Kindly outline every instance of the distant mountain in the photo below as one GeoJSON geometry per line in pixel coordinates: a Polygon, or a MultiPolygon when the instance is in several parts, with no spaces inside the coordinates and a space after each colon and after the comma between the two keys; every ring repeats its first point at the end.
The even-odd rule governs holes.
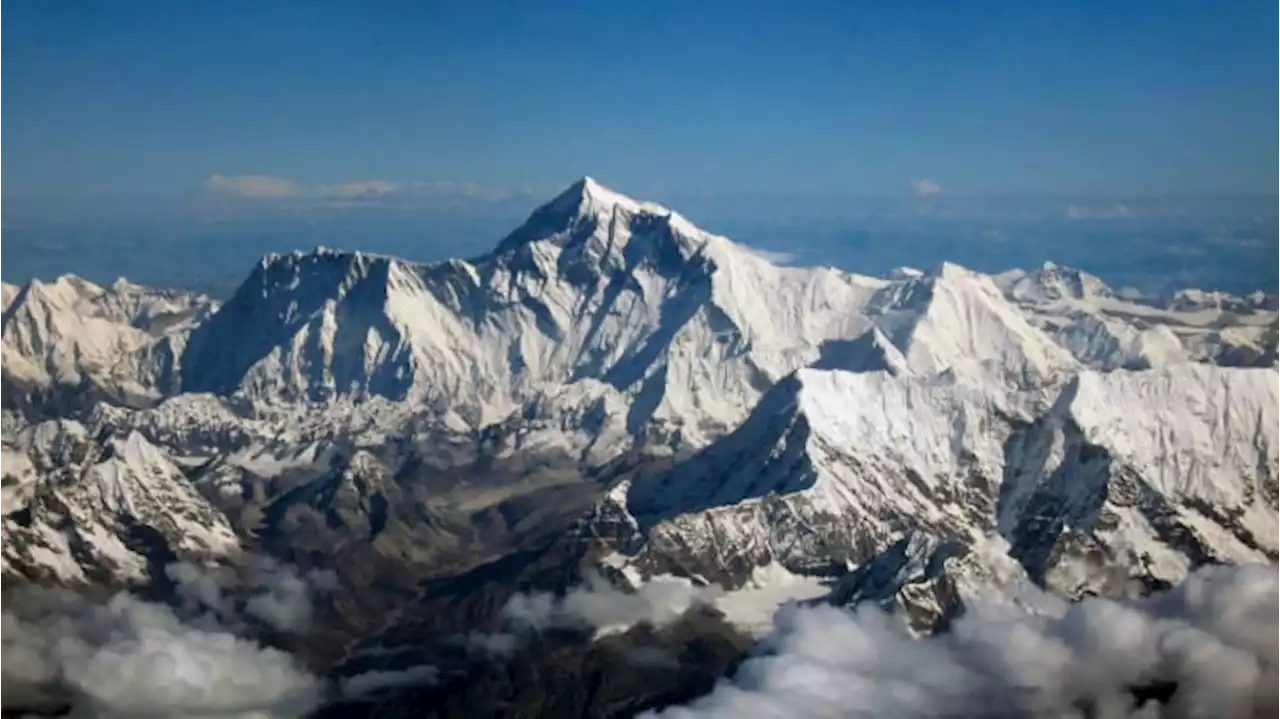
{"type": "MultiPolygon", "coordinates": [[[[227,302],[120,282],[104,288],[71,276],[3,288],[4,581],[155,588],[167,563],[234,564],[253,552],[338,573],[345,588],[320,639],[299,648],[319,665],[382,671],[363,657],[441,646],[495,622],[503,603],[524,587],[559,592],[594,571],[632,592],[666,581],[715,590],[718,672],[741,643],[731,632],[759,632],[778,605],[791,600],[872,601],[904,611],[920,631],[940,628],[972,598],[1029,585],[1069,598],[1121,595],[1174,585],[1201,564],[1278,561],[1276,297],[1184,291],[1167,300],[1127,299],[1087,273],[1053,264],[989,276],[948,263],[926,270],[901,268],[882,280],[827,268],[783,267],[660,206],[630,199],[586,177],[534,213],[487,255],[429,265],[332,248],[265,256],[227,302]]],[[[670,678],[652,701],[675,700],[687,679],[670,678]]],[[[696,636],[676,628],[665,640],[687,649],[696,636]]]]}

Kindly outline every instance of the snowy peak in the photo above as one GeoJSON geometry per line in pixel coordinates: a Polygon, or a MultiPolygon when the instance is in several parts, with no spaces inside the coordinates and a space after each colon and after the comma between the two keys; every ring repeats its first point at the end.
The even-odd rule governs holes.
{"type": "Polygon", "coordinates": [[[952,372],[974,379],[985,378],[1004,384],[1025,388],[1052,384],[1071,373],[1077,366],[1073,358],[1047,336],[1028,322],[1024,315],[1007,301],[991,278],[950,263],[944,263],[929,273],[885,287],[870,304],[875,323],[902,353],[908,366],[915,372],[930,375],[952,372]]]}
{"type": "Polygon", "coordinates": [[[636,200],[604,186],[590,176],[585,176],[571,185],[550,204],[562,207],[572,204],[579,214],[612,214],[617,209],[633,215],[648,214],[663,216],[674,214],[670,210],[658,204],[636,200]]]}
{"type": "Polygon", "coordinates": [[[706,271],[705,263],[698,260],[708,240],[706,234],[679,215],[657,204],[638,201],[609,189],[588,177],[577,182],[556,198],[534,211],[525,223],[503,240],[483,265],[494,264],[512,272],[531,274],[540,279],[559,278],[579,286],[591,285],[620,272],[632,273],[641,267],[665,276],[677,276],[693,265],[693,271],[706,271]]]}
{"type": "Polygon", "coordinates": [[[997,276],[997,282],[1011,299],[1022,302],[1052,302],[1064,300],[1090,300],[1113,297],[1114,293],[1100,278],[1078,269],[1058,265],[1052,262],[1045,262],[1041,267],[1031,271],[1013,271],[997,276]]]}
{"type": "Polygon", "coordinates": [[[823,343],[822,354],[811,367],[822,370],[842,370],[854,372],[885,372],[894,376],[910,374],[911,370],[907,360],[899,349],[876,326],[872,328],[850,341],[834,340],[823,343]]]}
{"type": "Polygon", "coordinates": [[[1073,593],[1098,590],[1097,583],[1109,581],[1096,565],[1103,559],[1149,585],[1176,583],[1197,566],[1210,563],[1274,562],[1278,556],[1277,439],[1277,377],[1274,370],[1217,367],[1190,363],[1139,372],[1083,373],[1066,387],[1052,411],[1011,439],[999,524],[1012,546],[1011,552],[1036,580],[1073,593]]]}
{"type": "Polygon", "coordinates": [[[1056,401],[1029,418],[1019,419],[1002,410],[999,388],[929,377],[805,369],[775,384],[739,428],[663,474],[629,479],[600,504],[602,523],[624,534],[614,564],[634,567],[644,575],[667,573],[705,577],[733,589],[752,567],[778,562],[793,572],[842,573],[844,567],[876,561],[907,533],[981,550],[954,580],[994,586],[1022,576],[1069,597],[1169,586],[1203,564],[1274,562],[1280,551],[1277,545],[1278,383],[1274,370],[1219,367],[1187,363],[1156,370],[1081,373],[1062,386],[1056,401]]]}

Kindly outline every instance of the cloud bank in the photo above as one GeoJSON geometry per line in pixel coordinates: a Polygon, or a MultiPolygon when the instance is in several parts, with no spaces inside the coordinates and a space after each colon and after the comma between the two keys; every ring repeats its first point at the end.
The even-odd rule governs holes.
{"type": "Polygon", "coordinates": [[[320,704],[327,688],[292,656],[246,637],[257,626],[298,633],[310,627],[314,593],[333,589],[337,578],[326,572],[303,572],[264,558],[251,564],[242,577],[225,568],[206,570],[183,562],[168,566],[165,573],[174,584],[175,607],[144,601],[123,592],[101,604],[67,591],[26,587],[7,595],[3,617],[2,691],[5,708],[69,705],[78,713],[96,717],[302,716],[320,704]],[[235,597],[230,588],[248,586],[248,597],[235,597]]]}
{"type": "Polygon", "coordinates": [[[1194,573],[1177,589],[1131,604],[1092,598],[1069,606],[1061,616],[1037,617],[1008,606],[979,606],[960,619],[949,634],[923,639],[910,637],[899,621],[868,605],[852,611],[831,607],[787,608],[777,614],[774,633],[764,644],[763,653],[745,662],[735,676],[698,701],[651,715],[671,719],[854,717],[909,719],[945,717],[1072,718],[1166,717],[1183,719],[1273,716],[1277,713],[1277,605],[1280,598],[1276,567],[1210,567],[1194,573]]]}

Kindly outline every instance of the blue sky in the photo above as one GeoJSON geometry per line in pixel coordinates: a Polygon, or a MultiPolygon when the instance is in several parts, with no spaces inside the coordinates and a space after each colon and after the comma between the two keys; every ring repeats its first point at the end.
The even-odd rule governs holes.
{"type": "Polygon", "coordinates": [[[954,195],[1025,194],[1274,193],[1276,189],[1276,3],[1269,0],[1123,2],[1111,0],[856,2],[837,1],[447,2],[88,2],[15,0],[4,5],[4,197],[159,197],[199,193],[342,196],[382,185],[352,185],[357,181],[437,183],[422,187],[541,192],[588,173],[636,196],[716,193],[904,195],[916,190],[954,195]]]}

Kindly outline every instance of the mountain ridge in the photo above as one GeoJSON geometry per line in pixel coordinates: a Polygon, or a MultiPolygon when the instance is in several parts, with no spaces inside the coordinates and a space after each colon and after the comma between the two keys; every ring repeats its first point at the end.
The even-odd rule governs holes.
{"type": "Polygon", "coordinates": [[[556,583],[598,572],[629,592],[676,585],[707,594],[727,625],[751,632],[786,601],[871,601],[907,613],[916,631],[936,631],[971,599],[1029,585],[1067,599],[1170,587],[1203,564],[1277,561],[1277,314],[1267,296],[1235,298],[1191,291],[1165,304],[1125,299],[1087,272],[1053,265],[986,276],[952,263],[875,278],[831,268],[783,267],[658,205],[632,200],[587,177],[556,196],[483,256],[428,264],[331,248],[265,255],[226,303],[119,282],[105,288],[73,278],[4,289],[4,580],[146,587],[174,559],[218,566],[257,551],[303,567],[337,569],[347,594],[335,611],[344,642],[325,633],[308,652],[342,658],[355,637],[389,655],[421,632],[440,640],[436,610],[470,628],[491,620],[516,585],[563,591],[556,583]]]}

